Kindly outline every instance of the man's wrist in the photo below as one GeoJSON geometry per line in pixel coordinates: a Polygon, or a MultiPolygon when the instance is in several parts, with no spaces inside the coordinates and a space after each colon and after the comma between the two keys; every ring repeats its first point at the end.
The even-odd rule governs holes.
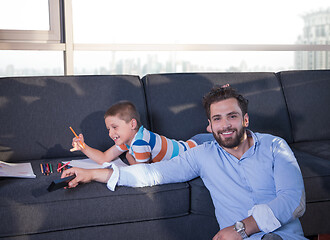
{"type": "Polygon", "coordinates": [[[107,183],[111,176],[113,171],[112,169],[92,169],[91,172],[91,180],[94,181],[105,183],[107,183]]]}
{"type": "Polygon", "coordinates": [[[248,236],[245,230],[246,230],[245,225],[243,221],[239,221],[234,224],[234,230],[243,238],[241,239],[245,239],[249,237],[248,236]]]}
{"type": "Polygon", "coordinates": [[[254,216],[250,216],[240,221],[241,222],[244,224],[244,228],[246,228],[244,230],[246,234],[248,237],[254,234],[255,233],[260,232],[260,230],[254,218],[252,217],[254,216]]]}

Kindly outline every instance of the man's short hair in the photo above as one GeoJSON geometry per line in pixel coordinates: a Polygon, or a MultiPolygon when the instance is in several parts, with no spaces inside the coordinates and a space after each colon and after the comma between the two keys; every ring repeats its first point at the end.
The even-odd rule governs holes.
{"type": "Polygon", "coordinates": [[[220,86],[214,86],[210,91],[210,92],[206,94],[203,98],[203,105],[206,112],[207,118],[210,119],[210,108],[211,104],[227,99],[232,98],[238,99],[237,100],[240,108],[242,112],[243,116],[248,112],[248,100],[245,98],[240,94],[233,88],[227,84],[226,85],[220,86]]]}
{"type": "Polygon", "coordinates": [[[135,106],[132,102],[128,101],[120,101],[111,106],[106,112],[104,116],[104,118],[106,118],[110,116],[116,116],[127,123],[134,119],[137,121],[137,128],[140,128],[141,124],[140,116],[135,106]]]}

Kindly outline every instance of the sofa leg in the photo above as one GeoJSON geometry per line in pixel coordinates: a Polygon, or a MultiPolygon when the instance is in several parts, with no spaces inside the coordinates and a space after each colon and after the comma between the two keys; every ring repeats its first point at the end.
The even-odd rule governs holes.
{"type": "Polygon", "coordinates": [[[317,240],[330,240],[330,234],[319,234],[317,240]]]}
{"type": "Polygon", "coordinates": [[[330,234],[317,234],[319,235],[309,236],[308,239],[311,240],[330,240],[330,234]]]}

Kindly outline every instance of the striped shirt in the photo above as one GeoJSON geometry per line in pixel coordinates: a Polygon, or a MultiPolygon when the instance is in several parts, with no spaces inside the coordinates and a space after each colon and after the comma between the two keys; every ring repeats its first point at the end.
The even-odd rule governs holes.
{"type": "Polygon", "coordinates": [[[149,162],[150,160],[153,162],[158,162],[162,160],[166,160],[170,159],[191,148],[198,146],[194,140],[182,141],[173,140],[152,132],[148,130],[141,126],[136,134],[133,139],[130,146],[126,144],[121,145],[116,147],[122,152],[127,151],[134,157],[137,162],[149,162]]]}

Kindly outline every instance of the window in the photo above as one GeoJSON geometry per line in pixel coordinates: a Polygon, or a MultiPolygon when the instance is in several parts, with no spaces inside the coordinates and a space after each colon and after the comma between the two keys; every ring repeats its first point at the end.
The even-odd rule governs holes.
{"type": "Polygon", "coordinates": [[[132,51],[128,52],[124,51],[75,51],[75,74],[131,74],[143,76],[147,74],[157,73],[178,72],[210,72],[219,71],[223,72],[230,71],[234,72],[243,71],[268,71],[277,72],[277,71],[297,69],[299,65],[295,63],[294,51],[202,51],[165,51],[161,52],[149,51],[132,51]]]}
{"type": "Polygon", "coordinates": [[[36,51],[14,50],[7,50],[3,51],[0,51],[0,63],[2,63],[0,69],[0,77],[11,76],[39,76],[60,75],[64,75],[63,53],[60,51],[36,51]]]}
{"type": "Polygon", "coordinates": [[[7,0],[9,1],[2,0],[0,3],[0,41],[13,41],[50,42],[60,42],[60,8],[59,1],[55,0],[49,0],[49,2],[44,0],[35,0],[31,1],[19,0],[7,0]]]}
{"type": "Polygon", "coordinates": [[[324,22],[324,14],[330,14],[330,5],[327,0],[303,1],[292,1],[280,0],[276,1],[252,0],[248,1],[242,0],[225,1],[211,0],[198,1],[184,0],[170,0],[161,3],[153,0],[124,0],[120,1],[114,0],[95,0],[92,5],[89,0],[73,0],[73,19],[74,43],[97,44],[262,44],[295,44],[299,36],[303,34],[304,23],[313,20],[319,22],[324,22]]]}
{"type": "Polygon", "coordinates": [[[330,69],[329,57],[330,53],[330,5],[328,0],[300,1],[277,0],[272,2],[261,0],[237,0],[229,1],[207,0],[182,0],[178,1],[170,0],[163,2],[148,0],[93,0],[0,0],[0,74],[4,76],[48,73],[52,75],[89,74],[134,74],[143,76],[147,73],[217,71],[279,71],[297,69],[330,69]],[[39,13],[38,20],[30,22],[28,26],[16,25],[8,19],[17,19],[18,14],[27,20],[36,15],[35,10],[39,13]],[[4,4],[15,1],[15,6],[20,5],[23,12],[4,4]],[[31,53],[35,65],[31,66],[26,53],[31,53]],[[5,17],[2,11],[14,12],[5,17]],[[36,72],[37,65],[44,69],[36,72]],[[32,26],[36,23],[43,23],[39,26],[32,26]],[[6,19],[8,26],[4,25],[6,19]],[[22,7],[27,2],[31,3],[22,7]]]}

